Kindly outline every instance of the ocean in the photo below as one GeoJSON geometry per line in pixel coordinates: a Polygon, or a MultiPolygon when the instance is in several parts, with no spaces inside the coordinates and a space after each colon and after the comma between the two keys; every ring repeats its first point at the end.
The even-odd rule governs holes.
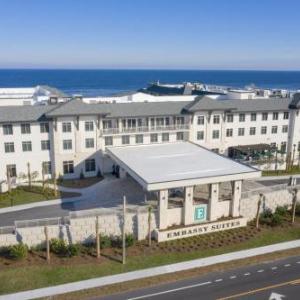
{"type": "Polygon", "coordinates": [[[39,85],[46,85],[53,86],[69,94],[81,94],[85,96],[107,95],[140,89],[147,86],[147,84],[158,80],[162,83],[201,82],[203,83],[242,88],[248,85],[254,85],[258,87],[269,88],[280,88],[292,90],[300,89],[300,71],[228,71],[206,70],[56,70],[2,69],[0,72],[0,87],[29,87],[39,85]]]}

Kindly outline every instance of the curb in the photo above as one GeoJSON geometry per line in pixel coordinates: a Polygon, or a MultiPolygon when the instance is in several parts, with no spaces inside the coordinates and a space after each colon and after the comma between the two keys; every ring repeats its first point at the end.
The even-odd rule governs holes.
{"type": "Polygon", "coordinates": [[[286,242],[250,249],[214,256],[167,265],[135,271],[91,279],[49,287],[9,294],[0,296],[0,300],[35,299],[45,297],[50,297],[55,295],[78,291],[93,288],[134,280],[150,277],[197,268],[246,258],[273,252],[296,248],[300,247],[300,240],[296,240],[294,241],[286,242]]]}

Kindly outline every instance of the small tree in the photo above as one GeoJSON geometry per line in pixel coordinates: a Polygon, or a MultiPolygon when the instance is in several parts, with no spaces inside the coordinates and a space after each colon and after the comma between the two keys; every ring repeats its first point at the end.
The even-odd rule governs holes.
{"type": "Polygon", "coordinates": [[[292,196],[293,194],[292,203],[292,223],[296,222],[295,221],[295,214],[296,210],[297,196],[298,191],[296,188],[294,189],[293,190],[292,196]]]}
{"type": "Polygon", "coordinates": [[[44,193],[45,191],[45,167],[43,163],[42,168],[42,187],[44,193]]]}
{"type": "Polygon", "coordinates": [[[100,251],[100,240],[99,225],[99,216],[96,217],[95,225],[96,233],[95,231],[96,235],[96,246],[97,258],[99,259],[101,254],[100,251]]]}
{"type": "Polygon", "coordinates": [[[150,248],[152,239],[151,235],[151,224],[152,212],[152,208],[151,204],[148,208],[148,244],[150,248]]]}
{"type": "Polygon", "coordinates": [[[262,202],[263,198],[264,200],[264,196],[263,194],[259,194],[259,199],[257,205],[256,221],[256,226],[257,230],[259,227],[259,223],[260,209],[262,202]]]}
{"type": "Polygon", "coordinates": [[[57,185],[57,181],[56,174],[54,171],[53,176],[53,182],[54,196],[57,197],[58,196],[57,185]]]}
{"type": "Polygon", "coordinates": [[[30,164],[28,161],[27,166],[27,175],[28,181],[28,185],[31,189],[31,183],[32,185],[31,179],[32,181],[31,176],[30,164]]]}
{"type": "Polygon", "coordinates": [[[8,192],[10,195],[11,189],[11,176],[10,171],[7,167],[6,178],[7,176],[7,182],[8,192]]]}

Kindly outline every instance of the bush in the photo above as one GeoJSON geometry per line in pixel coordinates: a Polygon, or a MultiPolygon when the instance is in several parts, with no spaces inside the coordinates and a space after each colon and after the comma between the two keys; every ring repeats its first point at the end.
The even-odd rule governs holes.
{"type": "Polygon", "coordinates": [[[66,255],[67,253],[68,248],[64,240],[60,239],[51,239],[50,242],[50,251],[58,255],[66,255]]]}
{"type": "Polygon", "coordinates": [[[78,256],[80,252],[80,245],[76,244],[71,244],[67,246],[67,248],[68,256],[72,257],[73,256],[78,256]]]}
{"type": "Polygon", "coordinates": [[[101,249],[110,248],[112,246],[112,242],[111,237],[103,235],[100,235],[100,247],[101,249]]]}
{"type": "Polygon", "coordinates": [[[282,224],[283,220],[283,219],[282,215],[278,214],[279,213],[274,213],[271,219],[271,226],[277,226],[282,224]]]}
{"type": "Polygon", "coordinates": [[[85,178],[83,171],[84,170],[81,170],[80,177],[81,180],[85,178]]]}
{"type": "Polygon", "coordinates": [[[286,215],[287,209],[283,207],[279,208],[278,206],[274,214],[270,209],[263,210],[265,211],[260,214],[260,223],[263,224],[271,226],[277,226],[282,224],[283,222],[283,217],[285,213],[286,215]]]}
{"type": "Polygon", "coordinates": [[[295,214],[298,216],[300,216],[300,203],[297,203],[296,206],[295,214]]]}
{"type": "Polygon", "coordinates": [[[97,175],[98,178],[101,178],[102,176],[102,174],[100,168],[98,168],[97,175]]]}
{"type": "Polygon", "coordinates": [[[135,241],[135,239],[133,235],[134,234],[127,234],[125,239],[126,243],[126,247],[130,247],[134,245],[135,241]]]}
{"type": "Polygon", "coordinates": [[[278,206],[275,211],[275,214],[277,214],[281,216],[285,216],[288,212],[288,210],[286,206],[278,206]]]}
{"type": "MultiPolygon", "coordinates": [[[[117,236],[113,238],[111,242],[112,242],[112,247],[122,248],[123,244],[122,238],[121,236],[117,236]]],[[[126,234],[125,239],[125,243],[126,247],[130,247],[134,245],[135,241],[135,239],[133,235],[131,234],[126,234]]]]}
{"type": "Polygon", "coordinates": [[[22,244],[18,244],[16,245],[10,246],[8,250],[9,257],[13,259],[18,260],[26,258],[28,254],[28,247],[26,245],[22,244]]]}

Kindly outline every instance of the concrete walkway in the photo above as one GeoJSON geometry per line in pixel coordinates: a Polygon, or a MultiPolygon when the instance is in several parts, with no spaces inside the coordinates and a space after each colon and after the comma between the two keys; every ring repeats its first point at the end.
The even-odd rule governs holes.
{"type": "Polygon", "coordinates": [[[62,294],[93,288],[134,280],[182,271],[232,261],[284,250],[300,247],[300,240],[293,241],[275,244],[272,245],[245,250],[214,256],[174,264],[151,268],[108,276],[76,282],[38,289],[0,296],[0,300],[34,299],[53,296],[58,294],[62,294]]]}

